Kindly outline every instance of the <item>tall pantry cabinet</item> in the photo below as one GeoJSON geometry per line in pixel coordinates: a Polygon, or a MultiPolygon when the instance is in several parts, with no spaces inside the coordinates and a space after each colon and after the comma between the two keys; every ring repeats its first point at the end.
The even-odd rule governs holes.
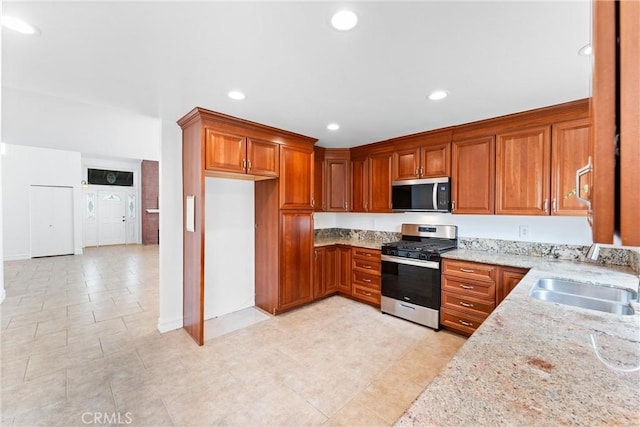
{"type": "Polygon", "coordinates": [[[204,244],[205,216],[205,176],[242,179],[255,181],[255,248],[246,248],[255,251],[255,305],[273,314],[307,303],[313,298],[313,271],[314,147],[316,139],[196,107],[178,121],[183,134],[183,326],[200,346],[204,341],[204,304],[206,256],[204,244]],[[296,270],[287,267],[296,264],[296,270]]]}

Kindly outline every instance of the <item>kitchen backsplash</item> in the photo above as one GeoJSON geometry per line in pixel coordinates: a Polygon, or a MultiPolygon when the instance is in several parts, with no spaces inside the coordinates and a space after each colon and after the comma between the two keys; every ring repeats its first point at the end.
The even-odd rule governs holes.
{"type": "Polygon", "coordinates": [[[329,228],[325,229],[315,229],[315,239],[344,238],[358,240],[367,240],[386,243],[400,240],[401,236],[401,233],[381,231],[336,228],[329,228]]]}
{"type": "MultiPolygon", "coordinates": [[[[583,261],[587,260],[586,255],[590,246],[553,244],[533,242],[471,238],[459,237],[459,249],[478,250],[493,253],[501,253],[517,255],[525,255],[568,260],[583,261]]],[[[629,266],[638,272],[637,263],[638,265],[637,254],[634,250],[620,248],[611,248],[601,247],[597,263],[612,265],[629,266]]]]}
{"type": "MultiPolygon", "coordinates": [[[[581,261],[585,261],[589,246],[556,244],[492,239],[459,237],[459,249],[477,250],[494,253],[535,256],[558,259],[581,261]]],[[[380,242],[391,242],[401,239],[401,233],[392,232],[336,228],[315,229],[315,239],[332,238],[341,238],[369,240],[380,242]]],[[[597,263],[602,264],[625,266],[631,267],[636,273],[640,275],[640,251],[632,249],[601,247],[597,263]]]]}

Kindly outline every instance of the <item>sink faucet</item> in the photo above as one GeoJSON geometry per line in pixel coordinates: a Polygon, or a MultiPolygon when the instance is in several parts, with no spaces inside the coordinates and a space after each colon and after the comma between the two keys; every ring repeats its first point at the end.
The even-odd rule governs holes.
{"type": "Polygon", "coordinates": [[[597,261],[597,260],[599,256],[600,245],[597,243],[593,243],[590,247],[586,255],[586,258],[593,261],[597,261]]]}

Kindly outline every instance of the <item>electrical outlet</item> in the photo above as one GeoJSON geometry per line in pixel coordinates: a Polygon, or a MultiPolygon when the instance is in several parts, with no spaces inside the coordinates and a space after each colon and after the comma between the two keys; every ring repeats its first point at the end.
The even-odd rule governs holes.
{"type": "Polygon", "coordinates": [[[519,228],[519,238],[525,240],[529,240],[530,236],[530,230],[528,225],[520,225],[519,228]]]}

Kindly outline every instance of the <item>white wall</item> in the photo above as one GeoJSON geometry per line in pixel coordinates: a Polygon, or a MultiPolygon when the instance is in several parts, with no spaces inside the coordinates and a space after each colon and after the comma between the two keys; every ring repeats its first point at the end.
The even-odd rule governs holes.
{"type": "Polygon", "coordinates": [[[6,144],[6,152],[2,159],[3,253],[3,260],[23,259],[30,258],[30,185],[44,185],[73,187],[74,209],[74,249],[76,254],[82,254],[82,210],[80,178],[81,174],[81,160],[80,153],[76,152],[6,144]]]}
{"type": "Polygon", "coordinates": [[[462,215],[427,213],[364,214],[355,213],[315,213],[315,228],[319,229],[332,227],[371,230],[400,232],[401,223],[451,224],[459,226],[458,233],[460,237],[531,241],[545,243],[559,243],[579,245],[588,245],[592,244],[590,228],[585,217],[559,217],[484,215],[462,215]],[[529,226],[529,239],[520,237],[519,231],[521,225],[529,226]]]}
{"type": "Polygon", "coordinates": [[[158,160],[160,155],[161,121],[157,118],[145,116],[132,112],[88,104],[7,87],[3,87],[2,96],[2,134],[4,142],[40,147],[50,147],[102,156],[117,156],[123,158],[158,160]]]}
{"type": "Polygon", "coordinates": [[[254,182],[250,181],[216,178],[206,178],[205,183],[206,194],[205,215],[205,298],[204,317],[208,319],[226,314],[255,305],[255,260],[254,251],[255,245],[254,182]]]}
{"type": "Polygon", "coordinates": [[[162,126],[161,155],[159,165],[159,216],[160,238],[159,253],[160,271],[159,308],[158,331],[163,332],[183,327],[183,238],[182,165],[182,133],[178,125],[173,121],[165,121],[162,126]]]}

